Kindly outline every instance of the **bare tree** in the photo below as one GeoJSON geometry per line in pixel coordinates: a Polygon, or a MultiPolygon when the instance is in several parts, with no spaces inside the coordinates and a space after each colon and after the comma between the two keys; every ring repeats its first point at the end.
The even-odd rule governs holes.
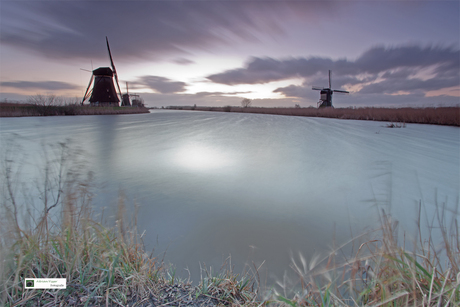
{"type": "Polygon", "coordinates": [[[56,106],[71,105],[75,105],[80,104],[81,98],[76,97],[72,98],[62,96],[58,96],[54,94],[43,95],[41,94],[35,94],[37,95],[30,96],[28,97],[27,102],[34,105],[39,106],[56,106]]]}
{"type": "Polygon", "coordinates": [[[252,102],[252,100],[247,98],[244,98],[241,102],[242,107],[245,108],[246,108],[250,106],[252,102]]]}
{"type": "Polygon", "coordinates": [[[45,96],[46,95],[36,94],[38,95],[31,96],[28,98],[28,102],[35,105],[42,106],[47,106],[54,105],[57,99],[57,96],[52,94],[45,96]]]}

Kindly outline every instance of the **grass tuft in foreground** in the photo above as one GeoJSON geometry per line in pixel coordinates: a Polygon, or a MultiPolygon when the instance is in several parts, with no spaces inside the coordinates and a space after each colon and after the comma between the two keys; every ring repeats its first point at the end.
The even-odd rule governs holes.
{"type": "Polygon", "coordinates": [[[87,305],[108,301],[125,305],[129,300],[145,298],[156,289],[155,284],[162,281],[161,266],[144,252],[140,238],[134,229],[124,231],[121,219],[117,221],[118,227],[108,228],[95,220],[91,207],[91,173],[85,178],[78,177],[75,168],[66,169],[65,163],[70,158],[68,150],[62,143],[61,156],[58,160],[63,163],[53,170],[53,164],[47,164],[46,171],[46,179],[41,197],[43,208],[37,220],[31,215],[21,219],[20,212],[26,210],[30,213],[30,209],[18,202],[19,198],[13,193],[16,189],[12,162],[7,160],[5,170],[5,185],[6,194],[2,201],[1,261],[2,301],[6,306],[21,305],[29,306],[54,302],[62,302],[66,305],[82,304],[87,305]],[[67,289],[53,291],[24,289],[24,278],[67,278],[67,289]],[[58,181],[50,180],[52,176],[58,181]]]}
{"type": "MultiPolygon", "coordinates": [[[[285,294],[276,294],[277,300],[288,306],[460,306],[460,244],[458,234],[457,214],[455,212],[450,227],[446,227],[445,215],[448,210],[441,206],[436,213],[437,227],[432,227],[441,237],[440,244],[430,235],[428,239],[422,240],[419,232],[419,242],[415,242],[413,247],[410,251],[398,245],[398,224],[382,211],[381,218],[382,227],[373,238],[361,244],[354,257],[335,257],[345,245],[331,252],[329,256],[320,260],[316,259],[309,263],[300,255],[298,261],[293,259],[292,268],[298,275],[301,291],[297,291],[292,299],[288,299],[285,294]]],[[[420,231],[420,220],[418,225],[420,231]]]]}
{"type": "Polygon", "coordinates": [[[245,275],[240,277],[229,270],[215,276],[204,268],[205,276],[198,287],[192,287],[189,281],[178,279],[173,268],[169,268],[150,254],[146,253],[142,241],[142,236],[137,233],[135,219],[130,223],[126,223],[123,195],[120,196],[114,226],[109,227],[99,219],[91,207],[92,191],[92,174],[81,175],[82,165],[65,144],[61,144],[48,156],[56,156],[52,161],[48,161],[43,169],[43,185],[39,187],[40,210],[36,210],[36,206],[23,203],[28,197],[18,197],[20,187],[23,183],[18,178],[20,167],[14,161],[14,154],[10,152],[6,154],[4,165],[0,231],[0,257],[1,303],[5,306],[128,306],[149,306],[187,304],[191,305],[248,304],[255,301],[257,294],[254,290],[254,282],[245,275]],[[30,290],[24,288],[25,278],[65,278],[67,283],[66,290],[30,290]]]}

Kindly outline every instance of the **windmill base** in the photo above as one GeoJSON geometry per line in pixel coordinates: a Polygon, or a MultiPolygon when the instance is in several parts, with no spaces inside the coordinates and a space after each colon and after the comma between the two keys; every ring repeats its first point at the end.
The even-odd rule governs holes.
{"type": "Polygon", "coordinates": [[[99,102],[90,102],[90,106],[108,107],[118,107],[119,105],[119,103],[115,102],[103,102],[105,103],[99,102]]]}

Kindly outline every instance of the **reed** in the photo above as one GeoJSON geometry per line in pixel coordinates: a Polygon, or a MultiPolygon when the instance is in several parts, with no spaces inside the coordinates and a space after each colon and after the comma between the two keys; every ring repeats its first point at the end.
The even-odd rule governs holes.
{"type": "Polygon", "coordinates": [[[39,189],[34,202],[27,202],[31,197],[26,193],[34,188],[20,178],[21,161],[17,160],[19,149],[10,143],[3,162],[0,232],[0,301],[3,306],[118,306],[175,305],[179,303],[200,305],[219,304],[248,304],[255,301],[254,282],[248,274],[238,275],[227,269],[217,275],[203,267],[204,276],[197,287],[191,286],[191,281],[176,277],[175,269],[145,250],[141,234],[137,233],[136,214],[129,220],[126,216],[124,195],[120,193],[114,222],[110,227],[103,217],[94,211],[91,204],[93,192],[92,172],[85,172],[83,156],[63,142],[45,151],[47,159],[42,169],[39,189]],[[67,283],[66,290],[30,290],[24,288],[25,278],[65,278],[67,283]],[[26,194],[21,194],[21,188],[25,188],[26,194]]]}
{"type": "MultiPolygon", "coordinates": [[[[460,107],[412,108],[386,108],[378,107],[348,108],[323,108],[319,109],[315,108],[282,108],[248,107],[246,108],[225,106],[227,107],[196,107],[192,110],[202,111],[213,111],[226,112],[249,113],[295,116],[319,117],[343,119],[364,120],[383,121],[401,123],[407,123],[430,124],[441,125],[460,126],[460,107]]],[[[191,107],[168,107],[172,109],[191,110],[191,107]]]]}
{"type": "Polygon", "coordinates": [[[458,211],[456,210],[449,226],[444,215],[447,211],[445,204],[438,206],[435,218],[437,224],[431,224],[430,229],[437,231],[441,236],[441,240],[435,240],[431,230],[427,238],[421,238],[420,213],[418,221],[418,237],[410,249],[405,248],[398,243],[398,222],[394,220],[382,210],[380,216],[381,228],[373,233],[371,238],[360,244],[358,250],[354,256],[349,258],[335,256],[342,254],[341,250],[346,246],[360,240],[362,236],[356,238],[336,249],[322,259],[314,258],[309,264],[300,254],[298,260],[292,259],[292,268],[299,278],[295,286],[301,289],[287,298],[287,288],[294,286],[283,284],[283,293],[276,293],[273,298],[282,305],[297,306],[460,306],[460,244],[458,234],[458,211]]]}
{"type": "Polygon", "coordinates": [[[148,108],[128,107],[94,107],[86,105],[75,104],[53,105],[26,104],[14,103],[0,103],[0,117],[13,117],[36,116],[54,116],[77,115],[103,115],[128,114],[149,113],[148,108]]]}
{"type": "Polygon", "coordinates": [[[117,227],[106,227],[101,220],[97,221],[91,207],[92,192],[91,187],[92,174],[88,173],[83,177],[80,171],[81,164],[74,161],[66,144],[60,144],[59,155],[55,161],[46,163],[40,197],[41,201],[40,210],[34,212],[35,208],[29,204],[20,203],[27,198],[17,195],[18,189],[17,166],[11,158],[4,161],[4,174],[2,208],[0,268],[1,286],[1,301],[4,306],[34,306],[38,305],[85,306],[109,302],[125,305],[131,300],[142,300],[157,289],[156,284],[163,283],[162,264],[144,251],[141,237],[137,232],[135,226],[125,229],[121,219],[116,220],[117,227]],[[67,278],[67,290],[24,290],[24,278],[67,278]]]}

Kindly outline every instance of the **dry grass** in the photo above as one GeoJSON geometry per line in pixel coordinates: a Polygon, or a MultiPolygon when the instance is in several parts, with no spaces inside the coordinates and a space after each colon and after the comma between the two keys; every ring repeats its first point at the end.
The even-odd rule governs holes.
{"type": "MultiPolygon", "coordinates": [[[[116,227],[105,227],[101,221],[96,221],[91,208],[91,172],[83,177],[80,171],[82,163],[75,163],[74,158],[65,144],[61,144],[55,161],[47,163],[44,169],[44,180],[40,195],[41,209],[34,212],[37,208],[23,202],[27,197],[18,197],[18,182],[17,173],[18,167],[10,156],[5,159],[4,170],[4,192],[2,201],[1,254],[1,301],[6,306],[31,306],[57,303],[61,305],[84,305],[107,302],[125,305],[129,301],[138,301],[147,297],[158,289],[155,284],[162,281],[162,268],[155,258],[145,253],[141,238],[137,233],[135,227],[125,227],[122,218],[117,218],[116,227]],[[66,278],[67,290],[24,290],[24,278],[66,278]]],[[[120,199],[119,211],[123,209],[123,200],[120,199]]]]}
{"type": "Polygon", "coordinates": [[[42,178],[37,181],[38,194],[33,201],[27,202],[30,198],[27,192],[34,188],[20,179],[21,162],[17,160],[18,149],[10,144],[3,163],[0,232],[0,301],[3,306],[148,306],[187,304],[191,306],[229,304],[252,305],[258,295],[254,288],[254,279],[244,272],[240,277],[229,270],[214,276],[210,271],[203,269],[204,275],[198,287],[193,287],[189,281],[178,278],[173,267],[166,266],[163,262],[145,251],[141,235],[137,231],[135,213],[129,221],[126,216],[124,197],[120,194],[114,225],[108,226],[93,210],[91,204],[93,189],[91,172],[84,174],[84,155],[62,143],[47,150],[45,155],[48,159],[42,169],[42,178]],[[68,287],[64,290],[30,290],[24,288],[25,278],[65,278],[68,287]],[[21,194],[21,188],[25,188],[25,194],[21,194]]]}
{"type": "Polygon", "coordinates": [[[72,115],[102,115],[125,114],[149,113],[148,108],[128,107],[94,107],[86,105],[82,106],[78,104],[54,105],[23,104],[15,103],[0,103],[0,117],[14,117],[37,116],[49,116],[72,115]]]}
{"type": "MultiPolygon", "coordinates": [[[[319,109],[313,108],[266,108],[248,107],[246,108],[225,106],[227,107],[197,107],[192,110],[205,111],[234,112],[243,113],[250,113],[299,116],[335,118],[342,119],[366,120],[383,121],[402,123],[408,123],[431,124],[441,125],[460,126],[460,107],[415,108],[323,108],[319,109]]],[[[169,107],[173,109],[192,109],[187,107],[169,107]]]]}
{"type": "MultiPolygon", "coordinates": [[[[442,238],[440,242],[436,242],[431,235],[423,241],[420,231],[418,240],[410,250],[401,247],[398,243],[398,224],[382,211],[381,218],[381,229],[373,235],[374,239],[369,239],[360,245],[355,255],[349,259],[341,256],[336,256],[348,243],[335,250],[322,259],[314,259],[309,263],[299,254],[299,260],[292,259],[292,268],[299,278],[297,286],[301,288],[291,300],[287,298],[286,291],[275,295],[277,301],[281,301],[282,305],[297,306],[460,306],[460,244],[458,234],[457,211],[448,228],[444,215],[447,211],[442,205],[437,211],[436,218],[438,226],[430,225],[434,231],[440,233],[442,238]]],[[[282,284],[285,290],[293,285],[282,284]]],[[[356,238],[351,241],[355,242],[360,238],[356,238]]],[[[420,230],[420,218],[418,226],[420,230]]]]}

